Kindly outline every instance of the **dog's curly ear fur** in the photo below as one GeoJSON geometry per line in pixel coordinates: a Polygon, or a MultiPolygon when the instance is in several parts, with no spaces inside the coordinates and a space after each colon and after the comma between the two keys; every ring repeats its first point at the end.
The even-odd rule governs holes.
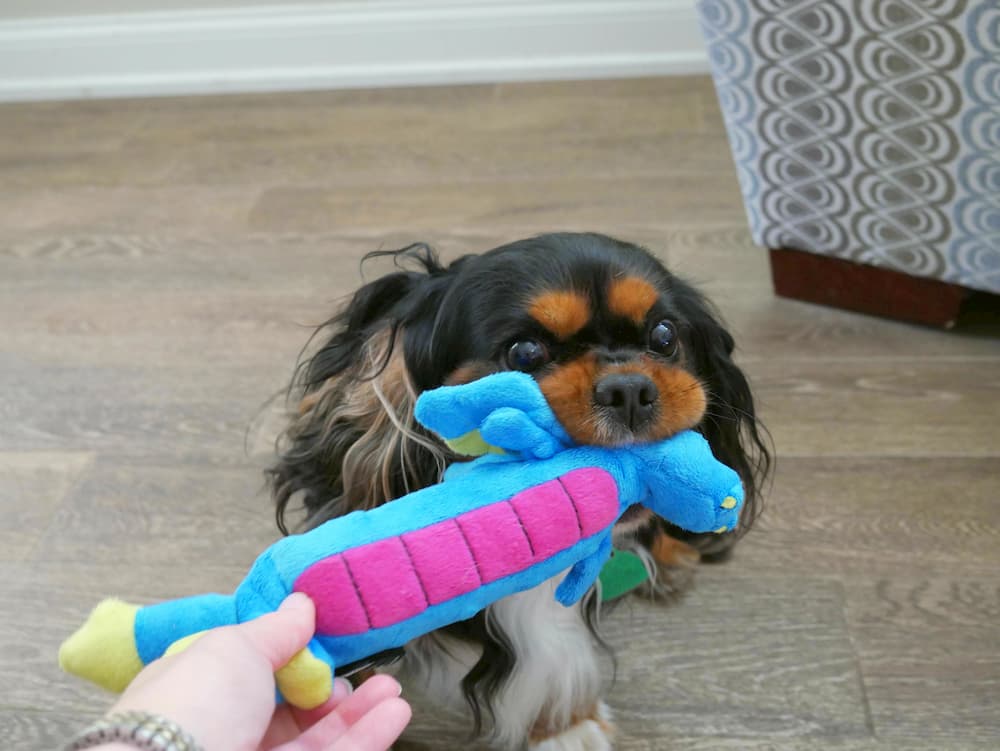
{"type": "Polygon", "coordinates": [[[277,443],[278,460],[266,473],[275,502],[278,526],[287,534],[286,516],[295,497],[305,506],[307,527],[357,509],[371,508],[438,481],[447,458],[445,448],[412,420],[416,394],[402,341],[408,337],[430,337],[436,300],[446,290],[448,273],[427,246],[417,245],[389,253],[375,253],[365,256],[392,255],[397,265],[412,259],[421,267],[419,271],[398,270],[362,286],[337,315],[317,330],[317,334],[328,336],[324,344],[298,367],[290,391],[290,401],[297,402],[296,413],[277,443]]]}
{"type": "Polygon", "coordinates": [[[672,284],[673,299],[683,314],[690,328],[688,338],[693,346],[691,354],[695,372],[706,388],[708,399],[706,414],[697,429],[704,434],[717,458],[737,471],[744,485],[746,498],[738,530],[730,534],[718,535],[692,535],[667,524],[670,536],[693,543],[702,553],[703,559],[710,560],[726,556],[737,539],[748,529],[760,511],[762,485],[770,472],[771,454],[767,432],[756,416],[753,396],[746,376],[733,360],[734,338],[720,322],[719,315],[703,295],[686,283],[674,277],[672,284]]]}

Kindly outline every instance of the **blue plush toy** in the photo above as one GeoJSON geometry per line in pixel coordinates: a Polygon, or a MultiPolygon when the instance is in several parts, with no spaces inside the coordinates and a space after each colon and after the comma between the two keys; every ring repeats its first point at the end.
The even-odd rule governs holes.
{"type": "Polygon", "coordinates": [[[614,448],[572,445],[531,376],[503,372],[469,384],[428,391],[417,400],[416,418],[443,437],[455,451],[480,458],[451,466],[442,482],[370,511],[353,513],[330,521],[305,534],[283,538],[264,551],[233,595],[202,595],[140,608],[114,599],[104,601],[60,650],[61,667],[113,690],[123,690],[143,666],[210,628],[247,621],[274,610],[293,590],[307,593],[316,605],[316,633],[309,645],[276,675],[279,690],[289,703],[306,708],[320,705],[330,696],[333,668],[400,646],[439,627],[468,618],[500,598],[535,586],[568,570],[555,595],[564,606],[577,602],[592,585],[611,553],[611,526],[630,505],[638,503],[691,532],[723,532],[736,526],[744,494],[737,473],[715,460],[705,439],[689,430],[659,443],[614,448]]]}

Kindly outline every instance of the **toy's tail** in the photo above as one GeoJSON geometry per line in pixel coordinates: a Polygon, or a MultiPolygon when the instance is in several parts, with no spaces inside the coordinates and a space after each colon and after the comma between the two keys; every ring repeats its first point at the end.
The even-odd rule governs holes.
{"type": "Polygon", "coordinates": [[[111,598],[101,602],[82,626],[61,645],[59,652],[59,665],[64,671],[84,678],[114,692],[122,692],[144,665],[137,653],[134,634],[135,617],[139,607],[111,598]]]}
{"type": "Polygon", "coordinates": [[[145,665],[163,655],[172,644],[191,635],[210,628],[237,623],[235,601],[232,596],[216,595],[202,595],[145,607],[133,605],[114,598],[102,601],[78,630],[64,642],[59,651],[59,664],[64,671],[86,679],[114,692],[122,692],[145,665]]]}

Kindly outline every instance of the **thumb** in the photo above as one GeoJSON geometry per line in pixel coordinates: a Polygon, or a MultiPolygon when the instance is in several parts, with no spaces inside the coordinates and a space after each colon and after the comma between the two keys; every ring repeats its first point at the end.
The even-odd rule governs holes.
{"type": "Polygon", "coordinates": [[[267,659],[275,671],[287,664],[293,656],[306,646],[314,634],[315,626],[315,608],[313,602],[303,593],[294,593],[283,601],[278,610],[242,624],[238,628],[243,636],[249,640],[255,649],[267,659]]]}

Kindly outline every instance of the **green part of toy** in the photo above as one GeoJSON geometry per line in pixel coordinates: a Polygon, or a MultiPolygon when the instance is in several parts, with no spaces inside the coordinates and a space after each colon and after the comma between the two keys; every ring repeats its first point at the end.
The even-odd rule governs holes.
{"type": "Polygon", "coordinates": [[[601,584],[601,598],[603,602],[615,599],[631,591],[649,579],[648,572],[641,559],[633,553],[628,551],[615,549],[599,574],[599,580],[601,584]]]}

